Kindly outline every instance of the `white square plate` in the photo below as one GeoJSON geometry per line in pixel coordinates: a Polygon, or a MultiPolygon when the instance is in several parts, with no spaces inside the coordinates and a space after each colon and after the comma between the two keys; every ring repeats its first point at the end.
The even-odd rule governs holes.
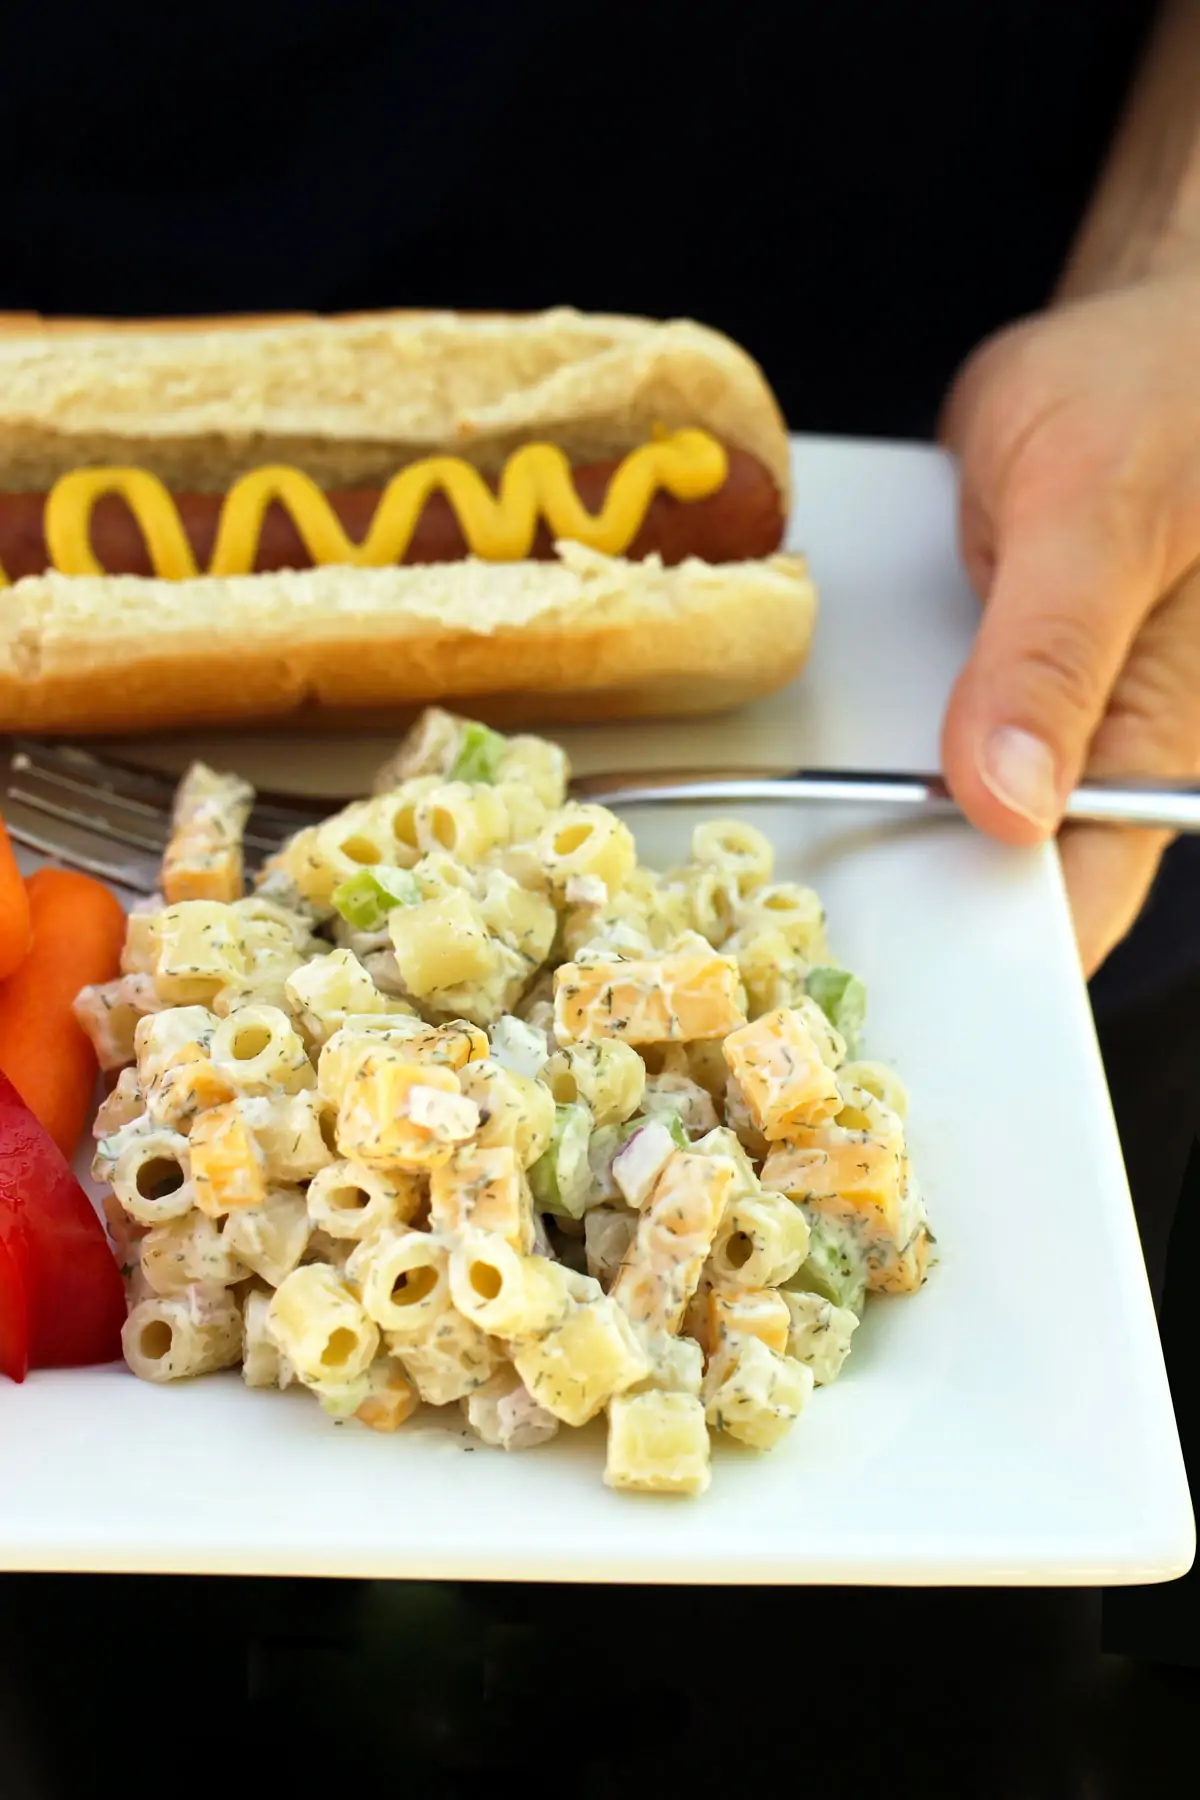
{"type": "MultiPolygon", "coordinates": [[[[857,813],[758,808],[753,815],[779,846],[781,872],[813,882],[826,900],[835,951],[866,978],[872,999],[867,1051],[898,1066],[913,1091],[911,1147],[927,1196],[941,1260],[919,1297],[872,1304],[841,1380],[816,1396],[789,1441],[763,1459],[719,1446],[709,1495],[692,1503],[614,1495],[602,1486],[603,1435],[596,1427],[521,1456],[487,1451],[440,1423],[414,1423],[392,1438],[332,1426],[307,1396],[246,1391],[234,1375],[158,1389],[118,1370],[48,1373],[0,1389],[0,1567],[20,1568],[666,1582],[1111,1583],[1166,1579],[1187,1569],[1195,1547],[1190,1503],[1137,1236],[1055,856],[1001,851],[956,824],[907,824],[857,813]]],[[[971,611],[952,563],[948,471],[931,452],[810,443],[798,467],[798,517],[826,600],[818,651],[802,691],[718,725],[576,735],[582,764],[677,763],[794,755],[797,761],[930,764],[943,694],[969,634],[971,611]]],[[[693,820],[680,813],[633,819],[646,861],[673,860],[693,820]]],[[[378,747],[353,746],[324,761],[327,785],[364,778],[378,747]]],[[[253,772],[279,776],[280,747],[236,755],[253,772]]]]}

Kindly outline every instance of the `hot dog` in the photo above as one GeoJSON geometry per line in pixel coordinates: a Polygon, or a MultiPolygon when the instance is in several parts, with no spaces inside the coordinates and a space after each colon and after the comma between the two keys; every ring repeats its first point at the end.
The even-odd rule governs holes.
{"type": "MultiPolygon", "coordinates": [[[[779,582],[733,576],[780,549],[791,492],[787,433],[768,384],[747,354],[720,334],[691,323],[594,316],[562,310],[526,317],[407,313],[107,326],[0,316],[0,590],[0,710],[0,728],[112,729],[114,709],[74,682],[70,704],[39,703],[27,650],[30,630],[81,632],[78,604],[140,607],[152,587],[157,618],[198,616],[231,596],[257,615],[258,579],[291,593],[286,572],[338,567],[338,581],[313,583],[312,594],[338,594],[339,617],[354,611],[359,592],[424,611],[463,585],[433,582],[433,568],[467,562],[481,594],[472,629],[490,637],[487,567],[561,565],[567,544],[590,553],[587,594],[624,581],[640,562],[687,571],[671,588],[671,617],[657,621],[656,709],[662,708],[672,666],[692,676],[697,693],[669,696],[671,711],[720,703],[720,681],[694,681],[707,651],[671,652],[672,635],[715,632],[712,610],[698,595],[724,564],[743,595],[770,594],[774,642],[757,671],[725,641],[710,641],[717,665],[739,666],[730,698],[776,686],[800,665],[811,628],[811,590],[804,576],[789,633],[779,582]],[[4,713],[4,646],[22,612],[24,684],[4,713]],[[431,579],[414,584],[366,582],[396,565],[430,567],[431,579]]],[[[576,608],[546,669],[574,697],[596,685],[576,608]]],[[[428,667],[415,696],[398,676],[371,681],[371,705],[455,698],[453,658],[428,667]]],[[[165,722],[248,716],[242,703],[192,703],[184,680],[165,722]]],[[[529,668],[490,645],[499,695],[520,687],[529,668]]],[[[161,704],[138,701],[123,727],[164,722],[161,704]]],[[[498,628],[511,630],[512,589],[493,583],[498,628]]],[[[627,710],[608,679],[600,712],[627,710]]],[[[421,662],[429,647],[408,641],[407,655],[421,662]]],[[[393,641],[380,621],[380,652],[393,641]]]]}
{"type": "MultiPolygon", "coordinates": [[[[712,564],[769,556],[781,544],[785,522],[779,490],[763,465],[744,451],[727,452],[728,474],[717,492],[688,502],[660,490],[650,500],[644,519],[624,553],[635,560],[654,554],[671,566],[692,555],[712,564]]],[[[12,581],[55,567],[46,542],[46,495],[0,492],[0,567],[12,581]]],[[[157,575],[147,537],[124,499],[110,494],[97,499],[90,521],[90,539],[96,561],[106,574],[157,575]]],[[[445,494],[434,493],[425,501],[411,540],[398,560],[408,564],[458,561],[472,553],[459,516],[445,494]]],[[[264,515],[250,573],[312,566],[314,560],[293,517],[280,502],[271,502],[264,515]]],[[[192,493],[171,496],[198,566],[206,570],[212,562],[224,496],[192,493]]],[[[378,512],[383,489],[367,488],[328,492],[325,498],[349,539],[362,542],[378,512]]],[[[585,510],[599,514],[620,462],[614,460],[572,469],[572,483],[585,510]]],[[[539,523],[528,555],[533,560],[551,560],[555,554],[553,535],[544,520],[539,523]]],[[[494,476],[486,483],[494,493],[498,485],[494,476]]]]}

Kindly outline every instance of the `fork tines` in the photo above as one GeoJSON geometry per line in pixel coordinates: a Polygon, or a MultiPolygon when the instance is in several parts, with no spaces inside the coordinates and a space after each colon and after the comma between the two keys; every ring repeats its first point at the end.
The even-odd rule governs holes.
{"type": "MultiPolygon", "coordinates": [[[[11,836],[27,847],[137,891],[150,892],[157,886],[161,858],[170,834],[175,782],[169,776],[104,759],[75,746],[11,737],[0,748],[0,770],[4,785],[3,815],[11,836]]],[[[315,806],[273,795],[257,799],[245,835],[247,866],[256,866],[289,835],[327,815],[334,803],[315,806]]]]}

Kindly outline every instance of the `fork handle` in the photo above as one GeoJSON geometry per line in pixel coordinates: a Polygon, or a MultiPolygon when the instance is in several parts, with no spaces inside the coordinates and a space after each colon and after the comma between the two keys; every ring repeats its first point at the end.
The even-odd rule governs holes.
{"type": "MultiPolygon", "coordinates": [[[[856,771],[803,771],[767,778],[698,779],[686,778],[653,783],[632,776],[626,784],[619,775],[605,780],[603,788],[588,783],[588,797],[600,802],[627,806],[737,803],[791,799],[835,803],[898,804],[935,815],[953,815],[961,812],[941,775],[856,771]]],[[[1147,827],[1190,834],[1200,833],[1200,783],[1185,779],[1130,777],[1091,778],[1070,793],[1064,815],[1071,821],[1147,827]]]]}

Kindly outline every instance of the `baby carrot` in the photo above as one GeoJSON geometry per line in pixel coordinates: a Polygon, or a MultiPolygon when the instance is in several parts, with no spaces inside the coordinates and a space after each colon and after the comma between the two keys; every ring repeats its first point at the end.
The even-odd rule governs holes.
{"type": "Polygon", "coordinates": [[[5,979],[18,967],[28,953],[31,943],[30,911],[25,885],[19,870],[8,834],[0,817],[0,980],[5,979]]]}
{"type": "Polygon", "coordinates": [[[69,1162],[85,1125],[98,1069],[91,1044],[73,1016],[72,1003],[81,987],[106,981],[116,976],[126,925],[124,910],[108,888],[85,874],[43,867],[26,882],[32,927],[33,945],[23,962],[0,987],[0,1066],[69,1162]]]}

